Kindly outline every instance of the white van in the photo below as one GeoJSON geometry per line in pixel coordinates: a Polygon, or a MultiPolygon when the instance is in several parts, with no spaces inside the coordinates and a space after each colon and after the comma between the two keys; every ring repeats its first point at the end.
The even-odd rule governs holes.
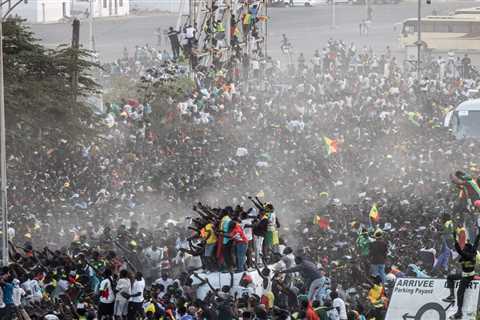
{"type": "Polygon", "coordinates": [[[452,132],[457,139],[472,138],[480,138],[480,99],[476,99],[472,100],[468,100],[463,102],[454,109],[456,110],[449,111],[445,118],[444,126],[451,128],[452,132]]]}

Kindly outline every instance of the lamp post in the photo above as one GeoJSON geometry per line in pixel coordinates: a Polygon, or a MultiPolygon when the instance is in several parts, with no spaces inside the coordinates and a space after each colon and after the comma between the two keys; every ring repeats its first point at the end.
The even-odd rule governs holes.
{"type": "Polygon", "coordinates": [[[335,29],[336,27],[336,9],[335,4],[336,0],[330,0],[331,2],[331,20],[332,18],[331,25],[331,29],[335,29]]]}
{"type": "Polygon", "coordinates": [[[421,38],[421,1],[423,0],[418,0],[418,7],[417,26],[417,75],[417,80],[420,81],[421,77],[421,69],[420,71],[421,65],[421,61],[420,63],[421,57],[421,49],[422,45],[421,38]]]}

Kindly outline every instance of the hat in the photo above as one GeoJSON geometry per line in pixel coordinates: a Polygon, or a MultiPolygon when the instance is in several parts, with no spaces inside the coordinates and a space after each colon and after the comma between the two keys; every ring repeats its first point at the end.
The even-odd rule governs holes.
{"type": "Polygon", "coordinates": [[[377,238],[381,238],[383,235],[383,231],[379,229],[377,229],[374,234],[374,237],[377,238]]]}

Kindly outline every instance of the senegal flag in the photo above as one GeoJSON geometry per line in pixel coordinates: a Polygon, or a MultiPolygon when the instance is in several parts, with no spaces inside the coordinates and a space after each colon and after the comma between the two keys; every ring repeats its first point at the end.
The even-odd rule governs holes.
{"type": "Polygon", "coordinates": [[[380,217],[379,211],[378,210],[377,205],[378,204],[374,203],[370,211],[369,216],[372,221],[376,223],[377,222],[379,221],[380,217]]]}
{"type": "Polygon", "coordinates": [[[325,149],[328,156],[329,155],[330,155],[337,152],[337,141],[335,140],[329,139],[329,138],[324,136],[325,149]]]}

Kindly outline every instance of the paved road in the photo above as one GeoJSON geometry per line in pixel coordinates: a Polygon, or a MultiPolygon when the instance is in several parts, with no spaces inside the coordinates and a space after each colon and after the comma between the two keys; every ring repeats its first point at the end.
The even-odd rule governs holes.
{"type": "MultiPolygon", "coordinates": [[[[348,42],[354,41],[359,46],[368,45],[377,50],[382,50],[388,45],[393,49],[398,48],[398,31],[394,31],[394,24],[410,17],[416,16],[417,3],[409,1],[396,5],[379,5],[373,6],[373,20],[369,36],[360,37],[358,26],[360,22],[365,16],[365,10],[364,6],[346,5],[336,5],[336,28],[331,29],[331,9],[325,5],[318,6],[311,8],[300,7],[290,8],[275,8],[269,9],[270,22],[269,27],[269,53],[276,57],[280,56],[279,47],[281,36],[284,32],[290,38],[296,53],[303,52],[308,56],[312,54],[315,49],[320,49],[329,38],[342,39],[348,42]]],[[[121,56],[125,46],[131,51],[136,44],[156,43],[154,31],[157,27],[165,28],[176,24],[177,14],[160,14],[153,16],[135,16],[124,18],[113,18],[95,21],[97,49],[100,53],[102,60],[110,61],[121,56]]],[[[43,43],[52,46],[62,43],[69,43],[71,35],[71,28],[69,24],[49,24],[45,25],[32,25],[32,29],[38,38],[42,39],[43,43]]],[[[441,14],[447,14],[456,8],[476,6],[476,2],[468,1],[442,2],[432,0],[436,4],[423,6],[425,15],[431,14],[434,8],[441,14]]],[[[81,40],[84,45],[88,45],[88,26],[86,22],[82,23],[81,40]]]]}

